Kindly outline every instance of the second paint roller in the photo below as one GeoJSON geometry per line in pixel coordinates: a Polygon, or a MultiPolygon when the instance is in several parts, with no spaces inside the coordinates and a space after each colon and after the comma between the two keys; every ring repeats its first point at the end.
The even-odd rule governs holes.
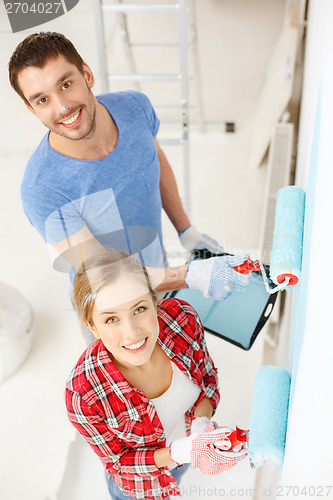
{"type": "Polygon", "coordinates": [[[267,292],[274,293],[278,291],[297,284],[301,273],[303,242],[304,214],[305,214],[305,192],[300,188],[296,186],[286,186],[278,191],[276,201],[275,220],[270,268],[270,278],[277,286],[271,290],[269,285],[264,267],[261,262],[257,261],[253,262],[250,258],[243,264],[234,268],[238,272],[244,273],[261,270],[267,292]]]}

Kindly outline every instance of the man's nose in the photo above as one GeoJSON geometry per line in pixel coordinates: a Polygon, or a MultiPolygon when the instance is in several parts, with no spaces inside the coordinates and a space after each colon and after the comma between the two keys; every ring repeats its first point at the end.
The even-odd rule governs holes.
{"type": "Polygon", "coordinates": [[[69,107],[65,100],[61,99],[57,99],[55,103],[55,108],[56,106],[57,111],[64,115],[66,115],[70,109],[70,105],[69,107]]]}

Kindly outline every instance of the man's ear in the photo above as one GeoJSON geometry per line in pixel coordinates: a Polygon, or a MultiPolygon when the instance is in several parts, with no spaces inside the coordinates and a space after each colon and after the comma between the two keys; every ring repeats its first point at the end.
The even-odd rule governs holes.
{"type": "Polygon", "coordinates": [[[25,100],[24,103],[29,110],[30,111],[35,115],[36,115],[36,113],[34,109],[32,108],[30,104],[28,104],[25,100]]]}
{"type": "Polygon", "coordinates": [[[84,62],[82,66],[83,72],[89,88],[91,91],[91,89],[94,85],[95,82],[93,73],[89,66],[84,62]]]}

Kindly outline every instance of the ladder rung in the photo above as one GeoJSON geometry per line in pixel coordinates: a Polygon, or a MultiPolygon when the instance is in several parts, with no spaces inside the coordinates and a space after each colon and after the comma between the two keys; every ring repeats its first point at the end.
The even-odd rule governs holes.
{"type": "Polygon", "coordinates": [[[180,74],[108,74],[107,76],[109,80],[114,81],[122,81],[122,80],[126,81],[130,80],[135,81],[178,81],[182,78],[180,74]]]}
{"type": "MultiPolygon", "coordinates": [[[[156,48],[161,49],[159,48],[174,49],[179,49],[180,45],[179,43],[158,43],[160,44],[154,43],[132,43],[129,45],[133,48],[156,48]]],[[[186,47],[191,48],[191,44],[188,44],[186,47]]]]}
{"type": "Polygon", "coordinates": [[[158,140],[159,144],[164,145],[175,145],[180,146],[184,144],[184,140],[182,139],[173,138],[169,139],[165,138],[166,139],[160,138],[158,140]]]}
{"type": "MultiPolygon", "coordinates": [[[[107,76],[108,80],[113,81],[181,81],[181,74],[108,74],[107,76]]],[[[193,77],[188,78],[188,82],[192,82],[195,78],[193,77]]]]}
{"type": "Polygon", "coordinates": [[[179,11],[179,4],[136,4],[138,5],[130,4],[101,4],[102,9],[105,11],[124,12],[147,11],[179,11]]]}
{"type": "MultiPolygon", "coordinates": [[[[183,110],[184,109],[180,106],[179,106],[169,105],[171,106],[165,105],[155,105],[154,108],[157,111],[165,112],[163,111],[172,112],[176,112],[174,111],[182,112],[183,110]]],[[[197,112],[198,110],[199,109],[195,106],[188,106],[187,109],[188,111],[197,112]]]]}

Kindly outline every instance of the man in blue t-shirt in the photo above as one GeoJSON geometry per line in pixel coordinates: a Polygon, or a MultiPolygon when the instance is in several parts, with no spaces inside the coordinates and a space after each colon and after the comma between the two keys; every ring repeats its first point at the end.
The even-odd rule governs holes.
{"type": "MultiPolygon", "coordinates": [[[[30,35],[17,46],[10,60],[9,71],[11,85],[24,101],[28,108],[49,130],[27,164],[21,188],[23,208],[32,225],[37,229],[53,253],[55,268],[60,270],[76,268],[84,259],[104,247],[120,249],[132,254],[138,254],[145,265],[156,269],[164,266],[161,226],[161,211],[163,207],[179,235],[183,246],[189,250],[196,248],[206,248],[214,252],[222,250],[217,242],[199,233],[191,223],[182,206],[173,172],[156,138],[159,126],[159,121],[148,98],[140,92],[130,91],[106,94],[95,97],[91,90],[94,84],[94,74],[67,38],[60,34],[48,32],[30,35]]],[[[201,289],[206,294],[221,299],[233,290],[244,288],[248,279],[232,270],[232,266],[244,261],[243,257],[234,262],[221,258],[165,270],[162,278],[156,276],[155,282],[159,291],[188,287],[201,289]]]]}

